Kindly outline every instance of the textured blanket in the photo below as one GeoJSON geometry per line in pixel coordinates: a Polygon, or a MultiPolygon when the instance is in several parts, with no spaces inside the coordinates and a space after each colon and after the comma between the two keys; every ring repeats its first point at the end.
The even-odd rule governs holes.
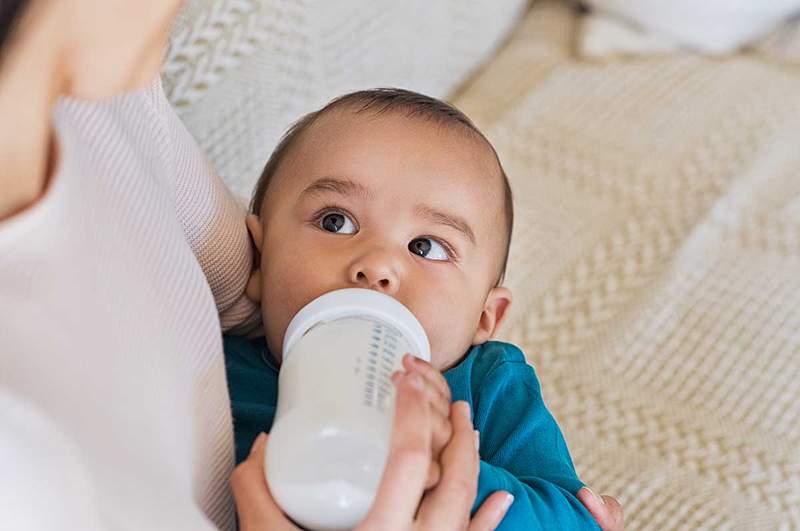
{"type": "MultiPolygon", "coordinates": [[[[716,59],[678,53],[596,62],[575,55],[580,17],[564,4],[536,2],[499,53],[453,97],[495,143],[513,185],[517,216],[507,281],[516,296],[511,318],[501,336],[522,346],[539,373],[545,399],[563,428],[580,476],[597,490],[617,496],[625,507],[627,529],[800,529],[800,68],[758,52],[716,59]]],[[[281,2],[277,0],[194,0],[175,29],[164,84],[183,119],[234,191],[247,196],[271,149],[289,122],[343,91],[366,86],[399,85],[440,96],[453,88],[500,41],[525,2],[518,0],[495,2],[281,2]]],[[[774,52],[784,37],[772,39],[762,51],[774,52]]]]}
{"type": "Polygon", "coordinates": [[[626,508],[626,529],[799,529],[800,521],[800,70],[767,61],[756,53],[714,60],[681,53],[601,63],[580,61],[571,54],[579,17],[560,3],[535,5],[509,44],[454,100],[484,129],[497,148],[513,184],[517,217],[507,280],[515,295],[514,310],[502,337],[522,345],[541,378],[545,399],[563,428],[579,473],[594,489],[616,495],[626,508]]]}

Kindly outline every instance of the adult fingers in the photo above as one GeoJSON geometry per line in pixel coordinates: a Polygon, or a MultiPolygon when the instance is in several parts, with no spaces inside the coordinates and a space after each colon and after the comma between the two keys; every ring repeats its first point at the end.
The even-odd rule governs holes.
{"type": "Polygon", "coordinates": [[[441,455],[442,477],[438,485],[426,495],[420,507],[418,519],[423,529],[464,529],[468,526],[471,508],[474,502],[477,490],[477,480],[479,468],[477,437],[471,422],[469,406],[466,402],[458,401],[451,405],[453,433],[450,442],[441,455]]]}
{"type": "Polygon", "coordinates": [[[432,422],[429,402],[424,391],[424,383],[420,374],[416,372],[393,375],[393,381],[397,387],[394,422],[387,464],[372,508],[358,530],[407,530],[411,525],[424,490],[426,478],[431,456],[431,440],[432,422]]]}
{"type": "Polygon", "coordinates": [[[617,500],[609,496],[599,496],[587,487],[580,489],[577,495],[580,502],[587,508],[603,531],[623,531],[624,527],[624,517],[622,508],[617,500]]]}
{"type": "Polygon", "coordinates": [[[514,498],[511,494],[505,491],[497,491],[484,500],[480,507],[473,517],[469,524],[468,531],[492,531],[497,528],[513,502],[514,498]]]}
{"type": "Polygon", "coordinates": [[[240,525],[240,531],[247,531],[263,529],[272,529],[280,531],[298,530],[285,516],[272,498],[265,479],[264,458],[267,442],[267,434],[261,433],[256,439],[246,460],[239,464],[231,475],[230,481],[240,525]]]}

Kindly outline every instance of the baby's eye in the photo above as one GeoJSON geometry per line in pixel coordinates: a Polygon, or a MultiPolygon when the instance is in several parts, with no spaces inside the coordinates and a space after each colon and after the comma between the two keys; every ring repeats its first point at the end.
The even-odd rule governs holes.
{"type": "Polygon", "coordinates": [[[339,212],[329,212],[322,217],[319,222],[321,229],[334,233],[351,234],[356,233],[354,225],[348,216],[339,212]]]}
{"type": "Polygon", "coordinates": [[[444,261],[449,259],[449,254],[442,244],[430,238],[420,237],[421,238],[416,238],[409,243],[408,247],[411,252],[425,258],[438,261],[444,261]]]}

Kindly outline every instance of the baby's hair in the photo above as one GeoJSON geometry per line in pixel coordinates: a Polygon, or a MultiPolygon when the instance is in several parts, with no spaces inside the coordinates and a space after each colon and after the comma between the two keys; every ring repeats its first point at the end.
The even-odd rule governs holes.
{"type": "Polygon", "coordinates": [[[396,88],[378,88],[349,93],[333,100],[319,110],[306,114],[291,126],[283,136],[269,158],[256,185],[250,205],[251,212],[260,217],[263,203],[271,181],[281,163],[301,135],[308,129],[324,114],[335,109],[350,108],[357,114],[369,112],[378,115],[390,112],[403,112],[409,117],[434,121],[442,125],[457,127],[472,135],[489,147],[496,161],[502,178],[503,192],[503,203],[506,239],[501,269],[495,285],[501,285],[505,275],[513,226],[513,199],[509,182],[493,146],[466,115],[453,106],[441,100],[408,90],[396,88]]]}

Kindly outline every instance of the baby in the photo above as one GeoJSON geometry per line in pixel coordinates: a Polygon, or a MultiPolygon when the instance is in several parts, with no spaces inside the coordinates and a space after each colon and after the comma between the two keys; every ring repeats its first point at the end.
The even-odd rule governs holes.
{"type": "MultiPolygon", "coordinates": [[[[405,90],[377,89],[347,94],[299,120],[285,135],[270,158],[256,187],[247,224],[259,254],[247,291],[250,298],[260,302],[265,336],[254,339],[231,335],[225,338],[226,364],[234,417],[237,463],[245,458],[257,434],[270,429],[277,401],[277,386],[283,336],[292,316],[306,304],[326,292],[347,287],[373,288],[397,299],[414,313],[430,338],[432,364],[405,359],[423,374],[439,428],[433,444],[436,458],[452,433],[448,417],[450,400],[465,400],[470,404],[475,428],[480,434],[480,477],[474,510],[494,491],[506,490],[515,496],[500,529],[598,529],[597,524],[575,495],[583,485],[578,478],[560,429],[545,407],[534,370],[516,346],[491,340],[506,316],[513,297],[502,285],[513,224],[512,193],[494,148],[464,114],[444,102],[405,90]]],[[[429,485],[439,480],[434,468],[429,485]]]]}

